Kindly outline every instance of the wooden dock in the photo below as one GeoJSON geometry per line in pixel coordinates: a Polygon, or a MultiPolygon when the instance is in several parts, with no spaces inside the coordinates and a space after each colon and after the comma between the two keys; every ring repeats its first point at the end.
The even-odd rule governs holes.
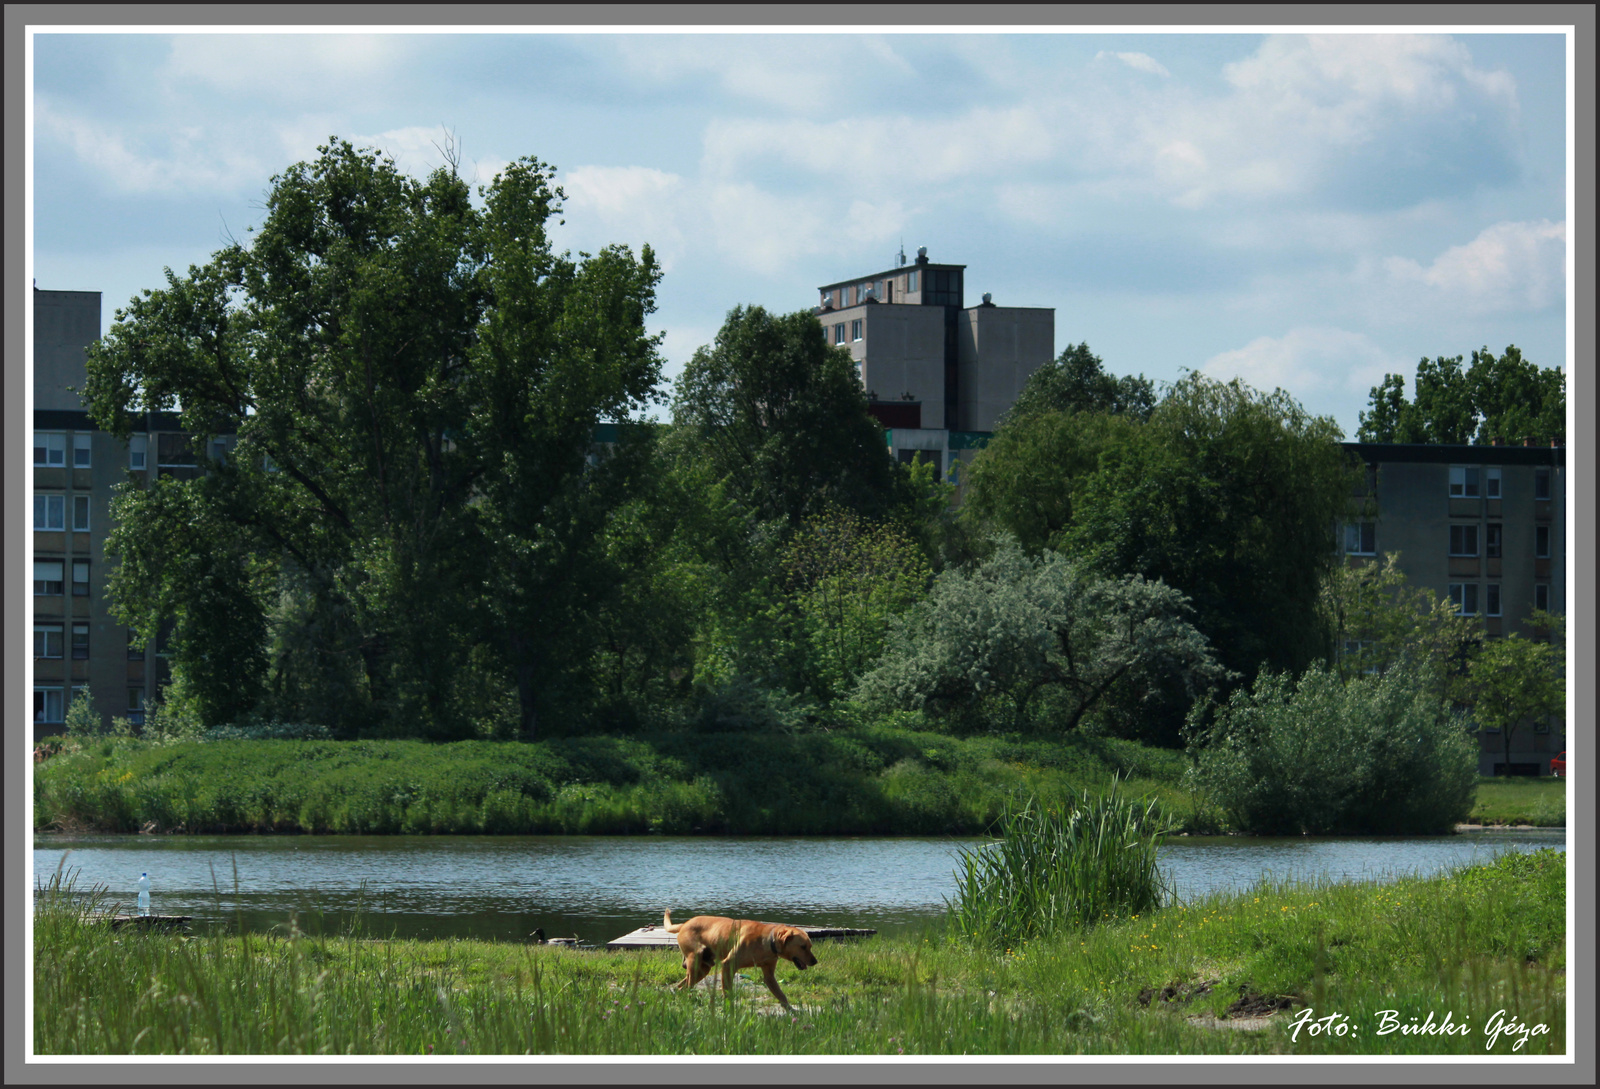
{"type": "Polygon", "coordinates": [[[115,931],[130,924],[142,931],[156,930],[161,931],[188,930],[192,921],[191,916],[133,915],[118,913],[99,917],[115,931]]]}
{"type": "MultiPolygon", "coordinates": [[[[604,944],[607,950],[678,949],[677,938],[658,925],[647,925],[604,944]]],[[[857,939],[875,935],[877,930],[834,927],[823,927],[802,925],[798,928],[805,931],[815,941],[857,939]]]]}

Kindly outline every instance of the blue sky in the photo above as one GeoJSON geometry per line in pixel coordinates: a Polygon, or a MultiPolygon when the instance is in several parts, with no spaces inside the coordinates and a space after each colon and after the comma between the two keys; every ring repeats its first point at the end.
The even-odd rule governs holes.
{"type": "Polygon", "coordinates": [[[440,164],[444,130],[455,132],[467,173],[486,183],[505,162],[528,154],[555,165],[568,200],[557,244],[587,252],[611,242],[654,246],[665,269],[654,320],[671,378],[738,303],[787,312],[812,305],[818,285],[889,268],[899,248],[966,265],[968,301],[1056,308],[1056,349],[1085,340],[1112,371],[1171,381],[1188,368],[1285,390],[1353,435],[1369,389],[1389,370],[1412,376],[1419,357],[1517,345],[1539,365],[1567,365],[1565,40],[1560,34],[1000,34],[959,32],[840,34],[227,34],[57,33],[34,36],[33,277],[41,288],[103,291],[105,326],[118,306],[257,224],[270,177],[335,135],[382,149],[418,175],[440,164]]]}

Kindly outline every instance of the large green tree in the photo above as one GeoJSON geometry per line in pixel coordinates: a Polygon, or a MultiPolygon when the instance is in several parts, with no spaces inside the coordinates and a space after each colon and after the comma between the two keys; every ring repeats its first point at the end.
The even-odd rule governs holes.
{"type": "Polygon", "coordinates": [[[756,306],[731,310],[713,345],[697,350],[679,380],[673,407],[675,425],[732,493],[764,520],[781,520],[792,528],[831,503],[862,514],[881,515],[912,500],[906,473],[888,458],[881,426],[867,413],[867,399],[848,350],[827,346],[822,327],[811,313],[803,311],[779,316],[756,306]]]}
{"type": "Polygon", "coordinates": [[[1170,585],[1191,599],[1199,625],[1228,669],[1248,677],[1264,666],[1297,672],[1325,654],[1326,639],[1319,609],[1319,592],[1334,551],[1333,528],[1347,508],[1353,482],[1332,419],[1311,416],[1285,392],[1261,393],[1236,380],[1224,383],[1193,372],[1174,385],[1146,423],[1101,450],[1097,469],[1073,491],[1072,523],[1059,535],[1062,550],[1089,561],[1102,574],[1135,574],[1170,585]]]}
{"type": "Polygon", "coordinates": [[[1565,375],[1558,368],[1541,368],[1525,358],[1514,344],[1497,356],[1486,347],[1472,353],[1470,364],[1461,356],[1420,360],[1414,380],[1415,400],[1406,400],[1404,375],[1386,374],[1380,385],[1371,389],[1368,409],[1360,413],[1357,440],[1365,442],[1453,444],[1487,444],[1497,439],[1515,444],[1529,437],[1542,442],[1565,437],[1565,375]]]}
{"type": "Polygon", "coordinates": [[[89,356],[88,406],[101,427],[126,436],[138,412],[177,411],[197,451],[222,434],[236,436],[226,459],[200,458],[201,474],[120,492],[111,547],[123,561],[111,587],[121,613],[146,637],[175,617],[174,671],[212,719],[237,715],[265,693],[276,712],[317,711],[338,727],[454,735],[470,730],[510,684],[524,730],[535,724],[552,649],[570,641],[569,621],[582,607],[581,554],[588,545],[585,467],[595,421],[639,408],[660,376],[656,342],[643,328],[659,275],[648,247],[638,259],[620,246],[576,258],[552,251],[545,227],[562,198],[550,168],[531,158],[511,164],[474,200],[452,168],[416,181],[378,155],[336,140],[273,179],[259,232],[131,301],[89,356]]]}

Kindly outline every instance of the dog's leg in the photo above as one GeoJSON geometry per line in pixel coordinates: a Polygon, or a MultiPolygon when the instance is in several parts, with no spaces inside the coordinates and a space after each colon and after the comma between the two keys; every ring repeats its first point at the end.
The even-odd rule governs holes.
{"type": "Polygon", "coordinates": [[[784,1009],[792,1014],[793,1010],[786,996],[779,985],[775,977],[774,966],[765,966],[763,970],[763,979],[770,992],[776,997],[784,1009]]]}

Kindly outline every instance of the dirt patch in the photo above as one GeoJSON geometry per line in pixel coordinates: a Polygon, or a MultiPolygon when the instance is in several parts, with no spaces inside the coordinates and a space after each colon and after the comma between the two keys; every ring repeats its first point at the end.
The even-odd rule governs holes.
{"type": "Polygon", "coordinates": [[[1290,1009],[1298,1000],[1295,996],[1283,995],[1268,996],[1246,992],[1245,988],[1241,988],[1241,997],[1227,1008],[1226,1014],[1231,1019],[1269,1016],[1277,1011],[1290,1009]]]}
{"type": "Polygon", "coordinates": [[[1219,980],[1209,979],[1196,982],[1184,983],[1171,983],[1158,990],[1154,988],[1145,988],[1137,995],[1140,1006],[1147,1007],[1154,1001],[1185,1003],[1193,999],[1210,993],[1213,987],[1219,984],[1219,980]]]}

